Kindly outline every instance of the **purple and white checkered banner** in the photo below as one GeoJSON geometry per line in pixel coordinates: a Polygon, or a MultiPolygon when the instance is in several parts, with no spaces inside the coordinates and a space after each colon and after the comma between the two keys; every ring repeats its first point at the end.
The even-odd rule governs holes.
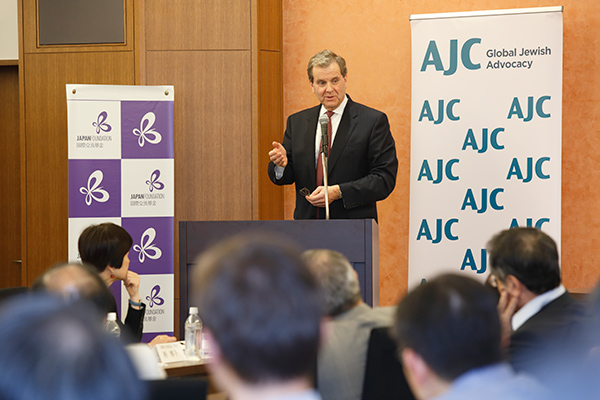
{"type": "MultiPolygon", "coordinates": [[[[77,240],[81,232],[89,225],[112,221],[126,229],[133,238],[133,245],[129,253],[130,269],[140,275],[140,297],[146,304],[143,341],[149,341],[156,335],[164,333],[172,334],[174,324],[174,88],[170,86],[67,85],[69,177],[69,260],[79,260],[77,240]]],[[[127,311],[127,293],[123,285],[115,283],[110,287],[120,306],[120,313],[123,317],[127,311]]]]}

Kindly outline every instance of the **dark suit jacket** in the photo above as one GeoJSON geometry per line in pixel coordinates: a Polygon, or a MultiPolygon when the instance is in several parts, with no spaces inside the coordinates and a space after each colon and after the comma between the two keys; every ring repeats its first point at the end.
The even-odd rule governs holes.
{"type": "Polygon", "coordinates": [[[389,331],[389,327],[372,328],[369,339],[362,396],[360,400],[416,400],[407,382],[402,366],[401,362],[398,357],[398,351],[396,343],[390,336],[389,331]]]}
{"type": "Polygon", "coordinates": [[[509,360],[516,372],[527,372],[544,381],[553,376],[556,371],[549,371],[548,368],[554,368],[560,360],[564,360],[565,356],[572,357],[575,353],[586,350],[579,348],[578,337],[586,316],[585,308],[582,303],[574,299],[569,293],[565,293],[546,305],[536,314],[528,320],[511,335],[509,354],[509,360]]]}
{"type": "MultiPolygon", "coordinates": [[[[377,220],[376,202],[384,199],[394,190],[398,165],[394,140],[391,134],[387,117],[384,113],[354,102],[349,98],[332,145],[328,162],[328,182],[330,186],[339,184],[344,198],[330,203],[330,219],[359,219],[372,218],[377,220]]],[[[289,116],[282,145],[287,150],[288,164],[281,179],[275,179],[274,165],[271,161],[268,171],[270,178],[276,185],[296,184],[296,203],[294,219],[315,219],[317,210],[300,193],[301,188],[307,188],[312,192],[316,187],[315,137],[317,129],[320,105],[289,116]]]]}

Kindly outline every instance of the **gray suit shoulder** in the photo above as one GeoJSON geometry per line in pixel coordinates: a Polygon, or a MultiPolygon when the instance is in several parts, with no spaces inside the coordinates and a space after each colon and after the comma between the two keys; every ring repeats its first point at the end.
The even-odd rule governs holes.
{"type": "Polygon", "coordinates": [[[347,322],[356,323],[361,323],[369,325],[372,327],[376,327],[391,326],[393,322],[396,308],[395,306],[383,307],[378,307],[372,308],[366,304],[362,303],[350,310],[334,318],[334,322],[341,323],[347,322]]]}

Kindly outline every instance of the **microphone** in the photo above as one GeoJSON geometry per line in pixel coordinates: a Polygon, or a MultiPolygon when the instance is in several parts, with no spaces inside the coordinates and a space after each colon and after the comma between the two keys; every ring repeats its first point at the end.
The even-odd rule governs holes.
{"type": "Polygon", "coordinates": [[[323,157],[319,157],[322,164],[323,178],[323,182],[325,202],[325,208],[326,220],[329,220],[329,207],[328,184],[327,159],[329,155],[328,150],[328,135],[327,128],[329,121],[329,117],[323,114],[319,119],[319,123],[321,127],[322,139],[321,152],[323,155],[323,157]]]}
{"type": "Polygon", "coordinates": [[[327,152],[328,136],[327,131],[327,127],[329,120],[329,119],[326,115],[322,115],[319,119],[319,123],[321,127],[322,140],[321,151],[323,153],[327,156],[328,156],[327,152]]]}

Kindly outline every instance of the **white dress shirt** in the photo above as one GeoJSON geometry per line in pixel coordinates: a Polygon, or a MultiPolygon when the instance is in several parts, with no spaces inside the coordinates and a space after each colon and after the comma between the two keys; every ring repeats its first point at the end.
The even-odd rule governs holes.
{"type": "Polygon", "coordinates": [[[546,305],[564,294],[566,290],[562,284],[554,289],[550,290],[535,297],[527,303],[512,316],[511,324],[514,331],[515,331],[520,327],[528,320],[536,314],[546,305]]]}

